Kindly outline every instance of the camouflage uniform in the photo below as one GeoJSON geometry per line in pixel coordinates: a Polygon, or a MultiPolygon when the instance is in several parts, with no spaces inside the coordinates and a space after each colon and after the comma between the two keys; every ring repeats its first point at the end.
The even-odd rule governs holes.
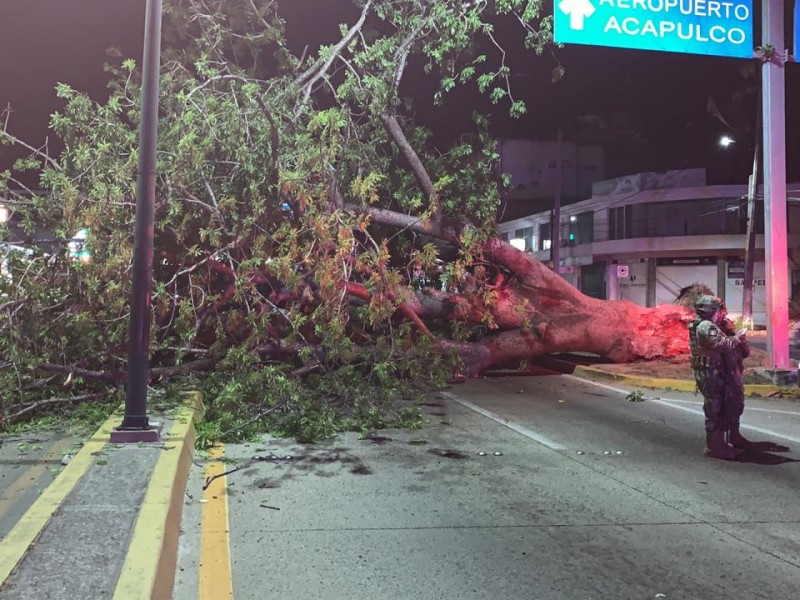
{"type": "Polygon", "coordinates": [[[736,455],[733,450],[725,441],[725,432],[739,419],[744,402],[741,362],[745,352],[749,352],[746,342],[737,336],[727,335],[713,320],[718,313],[724,314],[724,306],[721,300],[712,296],[701,296],[696,303],[698,316],[689,324],[689,341],[692,367],[697,385],[704,398],[705,427],[707,444],[705,453],[722,458],[731,458],[736,455]]]}
{"type": "MultiPolygon", "coordinates": [[[[750,355],[750,345],[745,342],[736,346],[734,350],[725,356],[726,366],[728,374],[726,381],[724,407],[724,413],[727,418],[724,424],[726,430],[737,429],[744,409],[745,402],[743,373],[744,369],[743,361],[750,355]]],[[[736,332],[732,322],[726,320],[720,326],[721,331],[728,336],[735,336],[736,332]]]]}

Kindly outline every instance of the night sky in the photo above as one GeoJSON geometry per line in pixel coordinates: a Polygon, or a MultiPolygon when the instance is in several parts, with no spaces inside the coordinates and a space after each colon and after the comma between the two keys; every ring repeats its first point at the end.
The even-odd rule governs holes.
{"type": "MultiPolygon", "coordinates": [[[[514,53],[510,58],[517,95],[528,102],[529,114],[516,122],[504,117],[504,110],[471,93],[450,94],[444,108],[433,108],[426,99],[435,83],[414,77],[420,66],[410,65],[404,92],[415,95],[418,120],[435,128],[437,139],[444,143],[469,127],[469,116],[476,107],[493,113],[494,131],[499,136],[554,139],[560,127],[566,137],[587,143],[604,142],[607,152],[607,176],[615,176],[639,171],[704,166],[709,170],[709,183],[745,183],[751,165],[755,114],[754,78],[744,78],[741,71],[752,61],[574,45],[555,52],[567,73],[560,83],[550,83],[550,74],[556,63],[552,57],[537,58],[531,53],[514,53]],[[708,113],[709,98],[713,98],[734,131],[708,113]],[[738,142],[725,150],[716,144],[721,134],[730,134],[738,142]]],[[[55,82],[62,81],[101,99],[105,92],[105,76],[102,70],[106,48],[114,45],[140,62],[145,0],[3,0],[0,21],[0,106],[13,105],[9,130],[33,143],[41,143],[47,134],[48,116],[60,106],[54,92],[55,82]]],[[[299,52],[307,39],[331,41],[338,35],[336,23],[353,20],[346,0],[282,0],[290,44],[299,52]]],[[[789,181],[800,181],[800,155],[796,142],[800,128],[800,64],[787,64],[787,167],[789,181]]],[[[0,168],[7,168],[11,153],[0,149],[0,168]]],[[[522,47],[508,35],[509,48],[522,47]]]]}

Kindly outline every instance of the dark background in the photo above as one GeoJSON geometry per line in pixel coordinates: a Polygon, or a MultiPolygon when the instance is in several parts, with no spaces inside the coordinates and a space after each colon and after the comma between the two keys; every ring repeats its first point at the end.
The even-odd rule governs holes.
{"type": "MultiPolygon", "coordinates": [[[[403,92],[414,96],[418,120],[434,128],[437,141],[443,145],[470,128],[469,116],[475,108],[492,113],[495,135],[519,138],[554,139],[561,128],[566,139],[605,145],[608,177],[648,170],[707,167],[709,183],[745,183],[752,163],[757,90],[757,79],[742,74],[754,70],[757,61],[573,45],[538,58],[531,52],[523,52],[517,29],[500,25],[498,35],[511,51],[509,58],[517,97],[528,102],[528,114],[518,121],[507,118],[505,106],[494,106],[470,89],[450,93],[443,108],[434,108],[430,100],[436,81],[421,77],[420,65],[410,64],[403,92]],[[551,72],[559,62],[567,71],[559,83],[551,83],[551,72]],[[730,128],[709,112],[709,98],[715,102],[730,128]],[[727,150],[717,143],[723,133],[737,139],[727,150]]],[[[3,0],[0,10],[0,106],[12,105],[9,131],[38,146],[46,138],[49,115],[61,106],[54,93],[56,82],[64,82],[99,99],[105,95],[106,78],[102,69],[106,48],[113,46],[141,61],[145,0],[3,0]]],[[[285,17],[290,45],[299,53],[307,42],[338,40],[338,22],[353,22],[356,11],[347,0],[282,0],[281,11],[285,17]]],[[[787,64],[787,180],[800,181],[800,153],[796,142],[800,129],[800,64],[787,64]]],[[[17,152],[0,148],[0,168],[7,168],[17,152]]],[[[760,39],[760,3],[755,1],[756,41],[760,39]]],[[[787,19],[787,48],[792,40],[791,19],[787,19]]],[[[787,15],[791,14],[793,0],[786,0],[787,15]]]]}

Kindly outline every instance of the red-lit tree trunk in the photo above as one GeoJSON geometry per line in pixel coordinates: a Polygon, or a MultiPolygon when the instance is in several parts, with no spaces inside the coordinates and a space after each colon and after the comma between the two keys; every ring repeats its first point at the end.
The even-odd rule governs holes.
{"type": "MultiPolygon", "coordinates": [[[[400,312],[416,322],[430,323],[438,319],[453,320],[477,324],[484,322],[485,310],[489,310],[496,328],[478,342],[439,341],[440,348],[456,350],[463,359],[468,373],[474,375],[491,366],[559,352],[589,352],[619,362],[675,356],[688,352],[687,323],[694,317],[690,311],[678,305],[664,305],[654,308],[645,308],[626,301],[605,301],[586,296],[535,258],[496,238],[485,241],[483,249],[484,259],[505,274],[496,281],[497,298],[490,307],[480,306],[468,295],[426,289],[418,291],[401,305],[400,312]]],[[[423,222],[416,218],[380,209],[369,209],[372,219],[383,224],[407,228],[453,243],[457,241],[456,226],[423,222]]]]}

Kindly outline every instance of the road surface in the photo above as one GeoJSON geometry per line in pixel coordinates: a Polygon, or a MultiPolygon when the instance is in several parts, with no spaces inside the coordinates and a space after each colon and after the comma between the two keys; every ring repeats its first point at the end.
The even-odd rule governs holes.
{"type": "Polygon", "coordinates": [[[86,432],[77,430],[68,432],[42,429],[36,432],[0,435],[0,539],[6,536],[39,495],[53,480],[63,467],[62,461],[66,462],[80,447],[86,432]]]}
{"type": "Polygon", "coordinates": [[[188,486],[174,598],[178,600],[214,599],[357,600],[483,599],[590,600],[686,599],[771,600],[795,598],[800,588],[800,404],[777,399],[747,401],[744,435],[781,444],[778,452],[749,451],[738,463],[703,458],[703,421],[699,399],[690,394],[644,391],[645,401],[631,402],[625,396],[632,390],[543,371],[536,376],[476,379],[434,395],[424,408],[429,423],[419,431],[385,431],[367,440],[350,433],[323,444],[305,446],[266,437],[261,443],[225,446],[226,463],[196,463],[188,486]],[[205,478],[232,468],[239,470],[214,480],[203,490],[205,478]]]}

